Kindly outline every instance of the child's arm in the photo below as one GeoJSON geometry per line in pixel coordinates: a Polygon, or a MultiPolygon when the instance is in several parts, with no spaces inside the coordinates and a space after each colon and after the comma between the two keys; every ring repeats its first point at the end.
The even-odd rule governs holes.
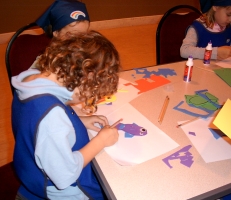
{"type": "MultiPolygon", "coordinates": [[[[198,42],[197,34],[194,28],[192,27],[190,27],[187,32],[186,37],[184,39],[181,47],[180,50],[181,57],[186,58],[187,58],[191,55],[194,58],[203,59],[204,57],[205,48],[201,48],[197,47],[197,40],[198,42]]],[[[211,58],[214,59],[218,58],[217,57],[217,47],[213,47],[212,56],[211,58]]]]}
{"type": "Polygon", "coordinates": [[[115,128],[110,128],[110,126],[104,126],[104,128],[86,145],[81,149],[78,151],[83,155],[84,161],[84,165],[83,167],[87,165],[104,147],[110,146],[114,144],[118,141],[119,133],[118,135],[118,130],[115,128]]]}
{"type": "Polygon", "coordinates": [[[219,60],[223,60],[229,57],[231,57],[231,47],[229,46],[220,46],[222,47],[218,47],[217,54],[217,59],[219,60]]]}

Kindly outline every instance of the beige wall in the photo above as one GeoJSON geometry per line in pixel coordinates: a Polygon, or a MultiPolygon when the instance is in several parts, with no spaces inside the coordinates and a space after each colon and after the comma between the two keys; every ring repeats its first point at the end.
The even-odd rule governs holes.
{"type": "MultiPolygon", "coordinates": [[[[170,8],[176,5],[186,4],[198,7],[198,0],[136,0],[82,0],[87,6],[91,20],[92,21],[97,21],[115,19],[136,17],[158,15],[163,14],[170,8]]],[[[54,0],[0,0],[0,33],[14,32],[24,25],[29,23],[33,21],[39,17],[44,11],[54,0]]]]}

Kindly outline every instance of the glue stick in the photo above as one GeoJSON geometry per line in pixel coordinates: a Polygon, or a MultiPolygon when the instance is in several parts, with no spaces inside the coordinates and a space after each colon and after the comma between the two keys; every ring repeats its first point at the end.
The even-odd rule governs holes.
{"type": "Polygon", "coordinates": [[[203,63],[207,65],[208,64],[210,64],[211,54],[212,56],[212,45],[211,41],[210,41],[207,46],[206,46],[204,55],[204,59],[203,63]]]}
{"type": "Polygon", "coordinates": [[[183,80],[187,82],[190,82],[192,77],[193,63],[193,57],[191,56],[190,55],[186,63],[184,73],[183,80]]]}

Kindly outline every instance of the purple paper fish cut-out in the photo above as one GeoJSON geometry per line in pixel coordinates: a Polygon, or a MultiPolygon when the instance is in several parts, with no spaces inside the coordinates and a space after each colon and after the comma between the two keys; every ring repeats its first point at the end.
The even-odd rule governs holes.
{"type": "Polygon", "coordinates": [[[132,123],[134,124],[126,124],[120,123],[115,127],[119,130],[121,130],[125,132],[125,137],[132,138],[130,137],[138,136],[142,136],[147,135],[147,131],[146,129],[142,127],[137,125],[138,124],[132,123]]]}

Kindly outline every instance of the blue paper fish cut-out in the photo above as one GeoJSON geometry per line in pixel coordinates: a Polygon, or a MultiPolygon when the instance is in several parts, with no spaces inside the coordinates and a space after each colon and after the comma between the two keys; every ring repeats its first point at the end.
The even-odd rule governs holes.
{"type": "Polygon", "coordinates": [[[134,137],[135,136],[143,136],[147,135],[147,131],[146,129],[142,127],[137,125],[138,124],[132,123],[134,124],[126,124],[120,123],[115,127],[119,130],[121,130],[125,132],[125,137],[130,138],[134,137]]]}

